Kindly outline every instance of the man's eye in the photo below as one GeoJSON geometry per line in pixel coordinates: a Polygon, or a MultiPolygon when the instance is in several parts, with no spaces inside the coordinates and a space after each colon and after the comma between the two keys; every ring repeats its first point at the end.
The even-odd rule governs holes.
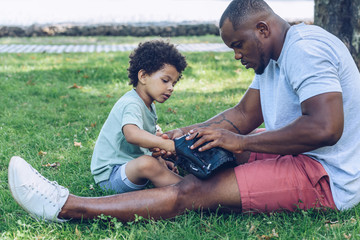
{"type": "Polygon", "coordinates": [[[161,80],[166,83],[168,82],[168,80],[164,79],[161,80]]]}

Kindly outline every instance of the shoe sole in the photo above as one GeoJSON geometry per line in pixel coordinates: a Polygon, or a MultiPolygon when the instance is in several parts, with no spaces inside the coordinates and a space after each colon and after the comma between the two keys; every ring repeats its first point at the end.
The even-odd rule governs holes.
{"type": "Polygon", "coordinates": [[[19,157],[16,156],[11,158],[8,168],[8,182],[10,191],[13,197],[16,201],[18,204],[22,206],[19,201],[18,195],[17,195],[15,191],[14,174],[14,169],[16,169],[16,165],[20,165],[18,164],[18,160],[23,160],[19,157]]]}
{"type": "Polygon", "coordinates": [[[38,221],[39,221],[38,217],[32,214],[31,212],[27,211],[23,204],[20,202],[19,197],[16,192],[15,189],[16,188],[14,180],[14,169],[15,169],[24,165],[27,165],[32,166],[20,157],[16,156],[15,156],[11,158],[8,168],[8,182],[10,191],[15,201],[27,212],[35,219],[38,221]]]}

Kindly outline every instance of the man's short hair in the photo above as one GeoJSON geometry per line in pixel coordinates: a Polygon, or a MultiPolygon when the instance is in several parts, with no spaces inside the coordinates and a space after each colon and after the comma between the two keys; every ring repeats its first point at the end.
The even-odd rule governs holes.
{"type": "Polygon", "coordinates": [[[241,23],[245,22],[250,16],[259,12],[272,12],[272,10],[266,2],[262,0],[233,0],[225,10],[221,18],[219,24],[219,26],[221,29],[226,19],[229,19],[233,26],[234,30],[237,30],[241,23]]]}

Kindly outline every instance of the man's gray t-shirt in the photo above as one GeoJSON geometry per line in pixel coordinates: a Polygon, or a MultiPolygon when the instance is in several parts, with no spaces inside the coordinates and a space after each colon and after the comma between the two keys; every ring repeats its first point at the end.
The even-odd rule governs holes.
{"type": "Polygon", "coordinates": [[[123,164],[135,158],[145,155],[151,155],[151,152],[147,149],[128,143],[126,140],[122,130],[125,125],[132,124],[150,133],[155,134],[156,132],[156,127],[157,117],[154,103],[151,104],[151,110],[147,108],[147,107],[134,89],[125,94],[116,102],[103,126],[97,139],[93,153],[91,164],[91,171],[94,177],[96,183],[109,179],[112,169],[114,165],[123,164]]]}
{"type": "Polygon", "coordinates": [[[329,175],[331,189],[335,204],[339,210],[348,209],[360,202],[360,74],[346,46],[336,37],[317,26],[301,24],[289,28],[281,54],[277,62],[272,59],[262,75],[256,75],[250,88],[260,89],[261,104],[266,130],[274,130],[286,126],[301,116],[301,103],[314,96],[329,92],[342,92],[344,116],[344,129],[341,138],[335,145],[324,147],[304,153],[310,157],[319,161],[329,175]]]}

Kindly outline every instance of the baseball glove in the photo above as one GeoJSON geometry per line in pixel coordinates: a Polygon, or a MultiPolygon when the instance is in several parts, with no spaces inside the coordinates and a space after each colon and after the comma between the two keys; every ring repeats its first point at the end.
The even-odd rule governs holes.
{"type": "Polygon", "coordinates": [[[205,179],[211,176],[215,171],[224,166],[228,164],[234,164],[235,159],[234,154],[224,149],[219,147],[215,147],[205,151],[200,152],[196,149],[190,149],[190,147],[197,141],[197,137],[191,140],[184,139],[189,135],[185,135],[174,140],[177,159],[175,165],[179,166],[188,172],[192,174],[201,179],[205,179]]]}

